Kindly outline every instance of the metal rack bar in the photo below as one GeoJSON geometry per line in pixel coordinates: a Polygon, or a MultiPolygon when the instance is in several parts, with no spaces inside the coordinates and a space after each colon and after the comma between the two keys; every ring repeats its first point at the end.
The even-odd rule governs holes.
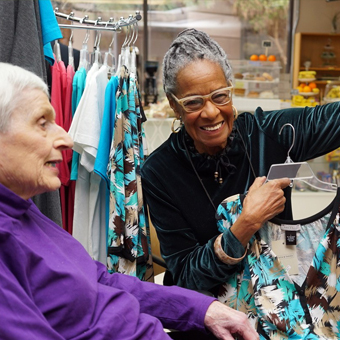
{"type": "Polygon", "coordinates": [[[69,20],[78,22],[82,25],[77,25],[59,24],[59,28],[80,29],[92,30],[115,31],[120,31],[122,27],[136,24],[143,18],[137,10],[135,16],[131,15],[127,18],[122,17],[116,22],[113,21],[113,18],[111,18],[107,21],[102,21],[102,18],[100,17],[96,20],[92,20],[88,19],[88,15],[86,15],[82,18],[78,17],[75,17],[73,12],[67,14],[60,12],[58,8],[55,8],[54,12],[56,16],[69,20]]]}

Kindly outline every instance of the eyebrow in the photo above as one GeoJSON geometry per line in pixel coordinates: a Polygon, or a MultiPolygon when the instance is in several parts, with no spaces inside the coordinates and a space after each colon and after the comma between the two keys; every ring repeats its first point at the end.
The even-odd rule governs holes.
{"type": "Polygon", "coordinates": [[[56,114],[55,110],[52,105],[46,105],[43,107],[41,107],[41,113],[45,115],[51,115],[54,120],[56,118],[56,114]]]}
{"type": "Polygon", "coordinates": [[[201,96],[199,97],[204,96],[205,96],[210,94],[216,91],[223,89],[227,87],[231,87],[232,85],[230,84],[225,85],[227,86],[223,86],[212,91],[204,95],[200,94],[189,94],[184,96],[184,97],[178,99],[183,99],[188,97],[201,96]]]}

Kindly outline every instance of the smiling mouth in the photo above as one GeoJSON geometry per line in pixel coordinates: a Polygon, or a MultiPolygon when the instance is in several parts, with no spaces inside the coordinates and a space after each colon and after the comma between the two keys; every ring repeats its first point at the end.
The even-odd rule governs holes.
{"type": "Polygon", "coordinates": [[[213,126],[211,126],[201,127],[202,130],[207,131],[213,131],[217,130],[222,127],[222,126],[224,122],[221,122],[213,126]]]}

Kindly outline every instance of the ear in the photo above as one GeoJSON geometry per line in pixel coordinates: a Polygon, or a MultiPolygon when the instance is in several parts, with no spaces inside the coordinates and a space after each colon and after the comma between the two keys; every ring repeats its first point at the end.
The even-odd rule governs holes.
{"type": "Polygon", "coordinates": [[[180,117],[180,114],[177,107],[177,104],[170,94],[166,94],[167,98],[169,102],[169,104],[171,108],[174,112],[177,119],[181,118],[180,117]]]}

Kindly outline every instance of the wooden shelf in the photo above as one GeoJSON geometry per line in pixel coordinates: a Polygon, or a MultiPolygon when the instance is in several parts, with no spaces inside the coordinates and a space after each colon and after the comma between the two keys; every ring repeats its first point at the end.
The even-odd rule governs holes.
{"type": "MultiPolygon", "coordinates": [[[[325,66],[323,67],[310,67],[309,70],[312,71],[340,71],[340,67],[336,66],[325,66]]],[[[305,69],[305,67],[301,67],[300,65],[300,71],[304,71],[305,69]]],[[[340,59],[340,56],[339,57],[340,59]]]]}
{"type": "Polygon", "coordinates": [[[311,62],[310,71],[316,71],[316,78],[315,82],[320,90],[320,95],[322,95],[325,87],[329,81],[334,80],[340,76],[340,34],[316,33],[304,33],[300,32],[295,34],[294,45],[293,70],[293,88],[296,88],[299,84],[299,71],[306,71],[304,64],[307,60],[311,62]],[[321,56],[324,51],[324,47],[329,43],[333,47],[332,51],[337,57],[331,60],[334,61],[334,65],[324,65],[324,61],[321,56]]]}

